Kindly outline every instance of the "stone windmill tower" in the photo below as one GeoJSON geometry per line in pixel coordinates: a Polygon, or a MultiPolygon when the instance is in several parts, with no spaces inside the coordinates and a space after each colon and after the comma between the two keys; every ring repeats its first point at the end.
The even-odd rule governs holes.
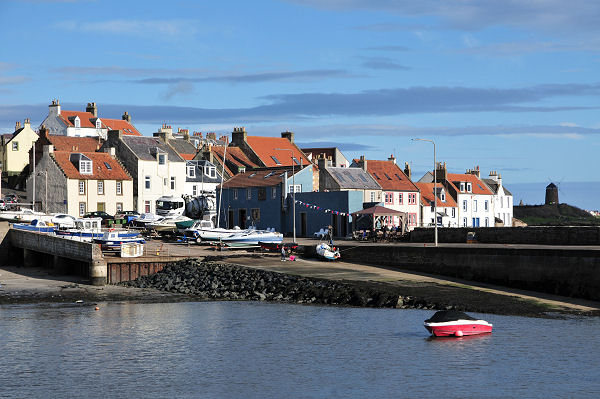
{"type": "Polygon", "coordinates": [[[559,203],[558,188],[554,183],[550,183],[546,188],[545,200],[545,204],[548,205],[558,205],[559,203]]]}

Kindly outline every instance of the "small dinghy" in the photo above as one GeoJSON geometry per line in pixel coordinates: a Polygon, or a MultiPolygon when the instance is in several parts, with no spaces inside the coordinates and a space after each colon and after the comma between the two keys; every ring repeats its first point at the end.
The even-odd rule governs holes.
{"type": "Polygon", "coordinates": [[[434,336],[439,337],[444,337],[453,336],[458,337],[481,334],[492,333],[492,324],[486,321],[473,318],[462,312],[450,310],[446,311],[438,311],[429,319],[425,320],[424,325],[427,330],[434,336]]]}
{"type": "Polygon", "coordinates": [[[338,249],[332,245],[329,245],[325,243],[319,243],[316,247],[316,251],[317,255],[327,260],[336,260],[340,258],[341,257],[340,253],[338,249]]]}

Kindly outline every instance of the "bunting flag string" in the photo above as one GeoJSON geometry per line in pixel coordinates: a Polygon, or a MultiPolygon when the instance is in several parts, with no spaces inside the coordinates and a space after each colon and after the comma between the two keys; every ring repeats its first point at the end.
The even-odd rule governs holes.
{"type": "Polygon", "coordinates": [[[345,216],[349,215],[349,213],[335,210],[327,209],[323,209],[319,206],[314,204],[307,203],[299,200],[296,200],[295,202],[310,209],[319,210],[323,211],[326,213],[330,213],[338,215],[345,216]]]}

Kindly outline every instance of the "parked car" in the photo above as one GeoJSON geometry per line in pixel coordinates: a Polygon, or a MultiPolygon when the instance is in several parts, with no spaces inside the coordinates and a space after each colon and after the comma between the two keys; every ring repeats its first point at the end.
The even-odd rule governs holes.
{"type": "Polygon", "coordinates": [[[94,211],[92,212],[88,212],[83,215],[83,218],[100,218],[102,219],[102,223],[103,225],[107,225],[109,221],[114,221],[114,220],[113,216],[112,216],[107,213],[103,211],[94,211]]]}
{"type": "Polygon", "coordinates": [[[7,209],[7,207],[6,202],[2,199],[0,199],[0,211],[3,211],[7,209]]]}
{"type": "Polygon", "coordinates": [[[56,214],[52,216],[51,221],[53,224],[60,228],[74,228],[75,226],[75,222],[76,218],[70,215],[66,214],[56,214]]]}
{"type": "Polygon", "coordinates": [[[19,196],[13,193],[9,193],[4,196],[4,201],[7,203],[15,203],[19,202],[19,196]]]}
{"type": "Polygon", "coordinates": [[[123,219],[127,222],[125,223],[129,223],[133,220],[137,219],[140,215],[140,213],[136,211],[122,211],[115,214],[114,219],[116,220],[123,219]]]}

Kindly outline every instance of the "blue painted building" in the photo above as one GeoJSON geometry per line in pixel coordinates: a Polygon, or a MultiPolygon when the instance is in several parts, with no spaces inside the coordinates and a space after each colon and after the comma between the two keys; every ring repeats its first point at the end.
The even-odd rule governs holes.
{"type": "MultiPolygon", "coordinates": [[[[331,225],[334,237],[345,237],[351,234],[352,220],[350,214],[359,211],[363,209],[363,191],[324,191],[322,192],[304,192],[296,194],[296,225],[297,237],[313,237],[314,233],[331,225]]],[[[292,216],[293,212],[289,211],[287,215],[289,230],[292,230],[292,216]]],[[[287,199],[288,208],[292,208],[293,200],[291,194],[287,199]]]]}
{"type": "Polygon", "coordinates": [[[288,220],[287,213],[291,212],[290,203],[284,199],[294,192],[300,193],[313,190],[313,166],[296,167],[292,174],[292,167],[254,169],[234,176],[223,184],[222,194],[217,190],[217,199],[220,216],[220,226],[232,228],[236,225],[243,229],[252,225],[259,229],[274,228],[278,231],[287,234],[292,232],[291,222],[286,224],[288,220]]]}

